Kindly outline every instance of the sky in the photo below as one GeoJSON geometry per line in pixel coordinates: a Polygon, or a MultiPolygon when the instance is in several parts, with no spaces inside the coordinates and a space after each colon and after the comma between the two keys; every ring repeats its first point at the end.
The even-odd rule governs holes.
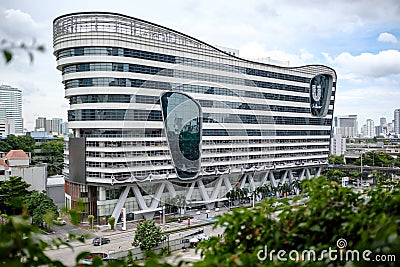
{"type": "Polygon", "coordinates": [[[62,118],[66,121],[68,105],[61,80],[61,73],[57,70],[52,44],[52,22],[58,16],[72,12],[89,11],[99,11],[116,12],[149,21],[181,32],[211,44],[238,49],[241,57],[255,59],[269,57],[274,60],[289,61],[289,66],[299,66],[307,64],[323,64],[335,69],[338,76],[334,116],[357,114],[359,127],[366,123],[366,119],[373,119],[378,126],[380,117],[385,117],[390,122],[393,118],[394,109],[400,109],[400,0],[335,0],[330,1],[308,0],[196,0],[148,0],[144,1],[130,0],[73,0],[63,1],[37,0],[33,1],[19,0],[1,0],[0,5],[0,38],[16,43],[43,44],[46,48],[45,53],[34,53],[34,60],[31,64],[28,56],[24,51],[14,50],[15,58],[8,64],[0,57],[0,84],[6,84],[21,89],[23,94],[23,109],[24,127],[33,130],[36,117],[62,118]]]}

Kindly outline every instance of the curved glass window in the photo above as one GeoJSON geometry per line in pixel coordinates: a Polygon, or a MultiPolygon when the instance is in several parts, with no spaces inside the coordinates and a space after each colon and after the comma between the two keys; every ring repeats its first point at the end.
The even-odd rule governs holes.
{"type": "Polygon", "coordinates": [[[321,74],[312,78],[310,84],[310,106],[312,115],[318,117],[323,117],[327,115],[329,103],[333,104],[333,101],[330,100],[331,96],[333,83],[333,79],[331,75],[325,74],[321,74]]]}
{"type": "Polygon", "coordinates": [[[71,121],[162,121],[161,112],[157,110],[137,110],[115,109],[82,109],[78,110],[68,110],[68,120],[71,121]]]}
{"type": "Polygon", "coordinates": [[[153,104],[157,104],[159,101],[159,97],[144,95],[131,95],[111,94],[107,95],[103,94],[98,94],[94,95],[86,95],[74,96],[70,97],[70,104],[96,103],[138,103],[153,104]]]}
{"type": "Polygon", "coordinates": [[[146,51],[115,47],[77,47],[75,48],[70,48],[58,51],[57,53],[57,60],[66,57],[86,55],[95,55],[116,56],[137,58],[155,61],[192,66],[209,69],[212,69],[237,73],[242,73],[247,75],[264,77],[305,83],[309,83],[310,78],[275,72],[237,66],[189,58],[174,56],[146,51]]]}
{"type": "Polygon", "coordinates": [[[257,91],[249,91],[232,89],[215,87],[186,84],[179,84],[156,81],[149,81],[137,79],[116,78],[106,77],[100,77],[98,78],[93,78],[73,79],[65,81],[65,89],[81,87],[129,87],[140,87],[161,90],[172,90],[173,87],[175,91],[190,92],[204,94],[208,94],[228,96],[233,96],[253,98],[257,98],[275,100],[309,103],[311,98],[307,97],[295,96],[269,93],[265,93],[257,91]]]}
{"type": "Polygon", "coordinates": [[[162,114],[168,143],[173,163],[178,177],[182,179],[189,179],[197,177],[200,170],[201,156],[202,118],[200,105],[187,95],[175,92],[165,92],[161,97],[162,114]]]}

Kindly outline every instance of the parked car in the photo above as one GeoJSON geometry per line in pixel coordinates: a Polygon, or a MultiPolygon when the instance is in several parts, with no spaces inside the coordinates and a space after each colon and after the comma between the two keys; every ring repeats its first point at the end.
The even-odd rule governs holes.
{"type": "Polygon", "coordinates": [[[198,234],[196,237],[197,239],[201,241],[203,240],[207,240],[210,238],[204,233],[200,233],[202,234],[198,234]]]}
{"type": "Polygon", "coordinates": [[[63,219],[59,217],[55,220],[53,220],[53,223],[57,225],[66,225],[66,221],[63,219]]]}
{"type": "Polygon", "coordinates": [[[110,239],[105,237],[97,237],[93,239],[92,244],[95,246],[97,246],[110,243],[110,239]]]}
{"type": "Polygon", "coordinates": [[[367,183],[363,183],[362,186],[365,187],[370,187],[370,183],[366,182],[367,183]]]}

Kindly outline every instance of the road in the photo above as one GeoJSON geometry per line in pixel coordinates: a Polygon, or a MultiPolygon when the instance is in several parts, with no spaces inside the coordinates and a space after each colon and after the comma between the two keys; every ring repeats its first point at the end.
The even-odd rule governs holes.
{"type": "MultiPolygon", "coordinates": [[[[90,252],[97,252],[114,253],[131,250],[133,248],[131,244],[134,236],[135,228],[135,224],[128,224],[127,230],[125,231],[120,230],[120,226],[117,226],[117,230],[111,232],[106,230],[95,232],[91,232],[85,244],[75,240],[68,243],[72,246],[72,248],[64,245],[57,249],[52,249],[45,252],[51,259],[61,261],[64,265],[71,266],[76,266],[76,256],[80,253],[85,251],[90,252]],[[96,236],[101,236],[110,238],[111,242],[100,246],[92,246],[92,239],[96,236]]],[[[71,231],[75,226],[67,225],[65,229],[64,226],[56,227],[56,234],[49,236],[43,238],[48,241],[53,237],[65,236],[67,231],[80,235],[88,232],[82,229],[73,229],[76,231],[71,231]]],[[[207,219],[205,214],[199,215],[191,220],[191,227],[216,220],[211,215],[207,219]]],[[[203,227],[205,233],[210,236],[224,233],[222,228],[213,229],[212,224],[203,227]]],[[[180,223],[176,222],[165,224],[165,230],[169,230],[187,227],[187,221],[185,221],[180,223]]],[[[187,257],[188,260],[200,257],[194,254],[194,251],[187,251],[187,253],[179,252],[177,253],[187,257]]],[[[169,237],[171,241],[174,240],[181,239],[183,234],[182,232],[171,233],[169,237]]],[[[197,228],[188,230],[188,231],[195,232],[202,228],[197,228]]]]}

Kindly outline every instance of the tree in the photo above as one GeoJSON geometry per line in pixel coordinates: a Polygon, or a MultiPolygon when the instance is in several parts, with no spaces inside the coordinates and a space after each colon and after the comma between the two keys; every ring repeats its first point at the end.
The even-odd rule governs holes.
{"type": "Polygon", "coordinates": [[[173,201],[172,204],[173,205],[177,207],[179,212],[179,218],[184,213],[185,209],[185,208],[188,204],[188,200],[187,202],[185,195],[177,195],[171,200],[173,201]]]}
{"type": "Polygon", "coordinates": [[[142,250],[149,251],[153,248],[160,244],[161,242],[165,240],[165,234],[161,231],[161,227],[157,226],[156,227],[155,221],[149,220],[150,221],[145,220],[147,221],[142,221],[137,224],[137,226],[134,239],[132,245],[135,246],[139,246],[142,250]]]}
{"type": "Polygon", "coordinates": [[[7,152],[11,150],[11,146],[5,141],[7,140],[0,140],[0,151],[7,152]]]}
{"type": "MultiPolygon", "coordinates": [[[[380,167],[385,166],[389,167],[393,165],[394,158],[390,155],[383,152],[379,152],[371,151],[372,152],[368,152],[361,155],[362,157],[362,161],[363,165],[376,166],[380,167]]],[[[361,157],[354,162],[354,165],[361,165],[361,157]]]]}
{"type": "Polygon", "coordinates": [[[47,163],[47,170],[49,175],[53,175],[60,174],[62,173],[64,158],[63,152],[64,150],[64,141],[61,137],[61,139],[55,140],[50,140],[49,142],[45,142],[41,147],[41,151],[45,158],[44,162],[47,163]]]}
{"type": "Polygon", "coordinates": [[[9,180],[4,181],[0,183],[0,205],[1,210],[8,214],[16,215],[21,213],[23,204],[25,198],[29,196],[31,192],[27,189],[31,186],[19,176],[11,176],[9,180]]]}
{"type": "Polygon", "coordinates": [[[349,172],[349,175],[354,178],[360,178],[361,174],[361,172],[353,171],[355,172],[349,172]]]}
{"type": "Polygon", "coordinates": [[[11,134],[7,136],[5,140],[6,144],[8,144],[9,148],[9,150],[22,150],[26,152],[34,153],[35,145],[35,139],[30,136],[26,135],[20,136],[16,136],[12,134],[11,134]]]}
{"type": "Polygon", "coordinates": [[[400,153],[398,154],[397,155],[397,156],[395,160],[393,161],[393,165],[399,167],[400,167],[400,153]]]}
{"type": "Polygon", "coordinates": [[[344,155],[339,155],[339,156],[332,154],[330,156],[329,154],[329,159],[328,159],[330,164],[336,165],[337,164],[345,164],[344,157],[344,155]]]}
{"type": "Polygon", "coordinates": [[[323,176],[327,179],[331,181],[334,181],[338,183],[341,183],[341,178],[345,176],[346,174],[343,172],[339,170],[328,170],[323,176]]]}
{"type": "Polygon", "coordinates": [[[90,227],[90,229],[93,229],[94,227],[94,215],[90,215],[92,214],[88,215],[88,219],[90,227]]]}
{"type": "Polygon", "coordinates": [[[86,207],[82,199],[78,199],[73,205],[71,209],[65,208],[63,208],[63,212],[69,215],[70,222],[74,225],[78,225],[81,221],[82,217],[82,213],[86,210],[86,207]]]}
{"type": "Polygon", "coordinates": [[[114,230],[115,226],[115,218],[113,217],[109,217],[108,219],[108,223],[110,226],[111,230],[114,230]]]}
{"type": "Polygon", "coordinates": [[[59,214],[57,207],[54,203],[52,199],[43,192],[39,192],[34,190],[27,199],[26,202],[29,214],[32,216],[32,223],[41,226],[45,223],[46,227],[49,228],[52,224],[52,220],[57,218],[59,214]]]}

